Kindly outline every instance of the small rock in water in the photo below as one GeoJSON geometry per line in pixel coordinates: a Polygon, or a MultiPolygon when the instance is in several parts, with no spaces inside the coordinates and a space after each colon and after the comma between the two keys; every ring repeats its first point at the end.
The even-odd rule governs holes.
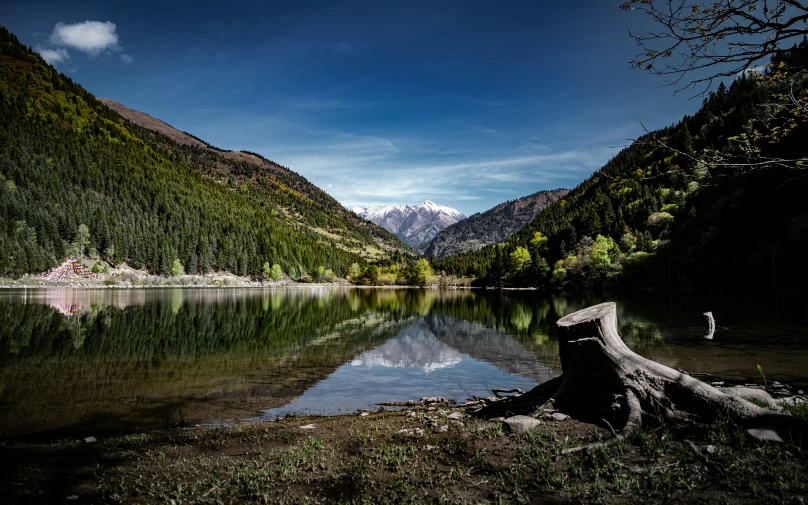
{"type": "Polygon", "coordinates": [[[801,395],[804,395],[805,394],[803,390],[798,390],[797,393],[801,395]]]}
{"type": "Polygon", "coordinates": [[[444,403],[446,402],[445,398],[439,396],[437,397],[423,397],[420,399],[420,403],[444,403]]]}
{"type": "Polygon", "coordinates": [[[84,442],[87,443],[94,443],[97,441],[95,437],[91,436],[83,439],[84,442]]]}
{"type": "Polygon", "coordinates": [[[721,386],[725,384],[723,381],[714,381],[716,382],[712,382],[711,385],[716,386],[721,386]]]}
{"type": "Polygon", "coordinates": [[[367,412],[362,412],[358,415],[360,415],[360,417],[364,417],[369,415],[369,413],[367,412]]]}
{"type": "Polygon", "coordinates": [[[542,423],[538,420],[531,417],[520,415],[507,418],[503,421],[513,433],[522,433],[530,431],[538,427],[542,423]]]}
{"type": "Polygon", "coordinates": [[[556,421],[563,421],[567,420],[571,416],[558,412],[551,414],[550,417],[551,418],[556,421]]]}
{"type": "Polygon", "coordinates": [[[307,425],[301,426],[298,428],[308,430],[317,428],[315,424],[309,424],[307,425]]]}

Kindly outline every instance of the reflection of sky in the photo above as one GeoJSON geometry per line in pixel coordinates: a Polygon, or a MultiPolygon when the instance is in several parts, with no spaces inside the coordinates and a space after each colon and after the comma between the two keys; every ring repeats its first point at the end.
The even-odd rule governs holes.
{"type": "Polygon", "coordinates": [[[492,364],[478,360],[443,343],[422,324],[414,324],[383,344],[360,355],[352,361],[341,366],[332,374],[283,407],[268,410],[258,419],[270,419],[292,414],[336,414],[374,407],[380,403],[398,401],[417,400],[425,396],[441,396],[461,402],[475,396],[480,397],[491,396],[493,388],[528,390],[538,384],[534,380],[505,371],[492,364]]]}

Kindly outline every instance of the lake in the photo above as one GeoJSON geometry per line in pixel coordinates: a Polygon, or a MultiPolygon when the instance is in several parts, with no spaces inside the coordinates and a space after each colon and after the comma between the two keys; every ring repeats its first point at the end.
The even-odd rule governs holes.
{"type": "Polygon", "coordinates": [[[808,324],[803,319],[805,299],[752,298],[591,294],[568,296],[519,291],[330,288],[301,286],[286,288],[0,289],[0,436],[90,434],[113,430],[138,430],[190,422],[208,424],[268,419],[297,414],[338,414],[376,407],[378,403],[441,396],[461,401],[477,396],[490,396],[493,388],[526,390],[560,373],[555,321],[569,313],[603,301],[617,301],[620,332],[629,347],[644,356],[691,373],[708,373],[730,379],[763,382],[756,365],[761,365],[768,381],[777,380],[808,390],[808,324]],[[705,339],[704,311],[709,310],[715,315],[717,330],[712,340],[705,339]]]}

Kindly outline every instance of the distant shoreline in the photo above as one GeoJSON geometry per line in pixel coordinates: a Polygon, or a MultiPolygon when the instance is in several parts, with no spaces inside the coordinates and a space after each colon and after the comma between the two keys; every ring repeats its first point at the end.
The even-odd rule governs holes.
{"type": "MultiPolygon", "coordinates": [[[[162,282],[149,282],[141,284],[119,282],[111,285],[105,280],[74,282],[63,282],[32,278],[20,279],[0,278],[0,289],[40,289],[57,288],[80,289],[133,289],[156,288],[200,288],[204,289],[225,288],[272,288],[295,287],[339,288],[368,289],[455,289],[468,290],[485,288],[466,286],[450,286],[372,285],[368,286],[345,283],[304,283],[292,281],[270,282],[248,281],[209,282],[199,283],[195,282],[183,283],[181,279],[175,280],[167,278],[162,282]]],[[[504,288],[510,290],[528,290],[536,288],[504,288]]]]}

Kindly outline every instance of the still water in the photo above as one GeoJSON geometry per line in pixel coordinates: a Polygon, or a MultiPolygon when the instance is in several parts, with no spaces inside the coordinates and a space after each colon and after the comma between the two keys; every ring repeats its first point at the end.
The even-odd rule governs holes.
{"type": "Polygon", "coordinates": [[[460,401],[476,396],[490,396],[492,388],[530,388],[560,373],[555,321],[569,313],[602,301],[617,301],[621,336],[638,353],[672,367],[734,379],[762,381],[755,365],[761,365],[768,380],[779,380],[808,390],[808,326],[803,319],[804,299],[752,299],[591,295],[568,296],[515,292],[297,287],[284,289],[72,289],[0,290],[0,436],[57,433],[98,433],[105,430],[132,430],[190,422],[210,423],[271,418],[293,414],[354,412],[384,402],[442,396],[460,401]],[[713,340],[706,340],[702,312],[712,310],[718,327],[713,340]]]}

